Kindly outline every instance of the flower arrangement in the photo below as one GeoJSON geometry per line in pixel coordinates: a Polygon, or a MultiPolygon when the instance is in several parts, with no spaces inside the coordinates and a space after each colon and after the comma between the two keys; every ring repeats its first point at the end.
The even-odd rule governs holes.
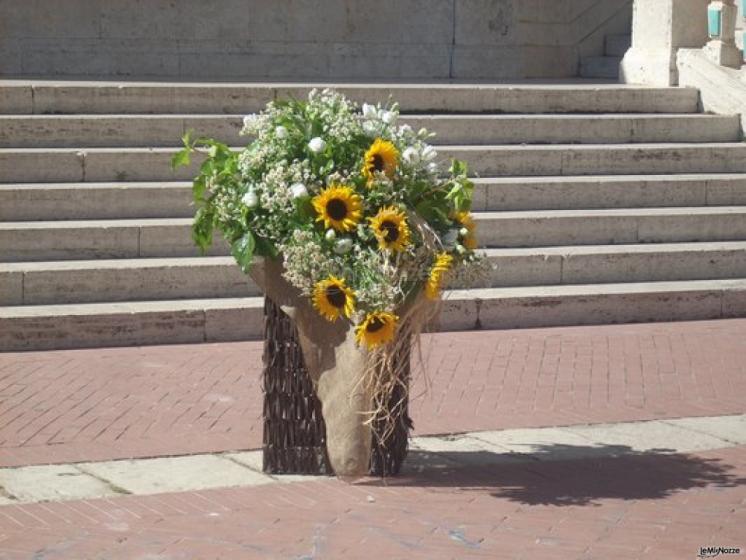
{"type": "Polygon", "coordinates": [[[426,142],[432,135],[425,129],[416,131],[406,124],[400,125],[397,104],[357,106],[340,93],[328,90],[310,92],[307,100],[271,101],[263,112],[245,118],[242,133],[253,138],[248,147],[238,152],[215,140],[184,138],[185,148],[174,156],[174,166],[188,164],[193,150],[203,150],[207,154],[192,187],[197,208],[192,237],[204,251],[211,243],[215,228],[229,241],[233,255],[244,271],[249,271],[254,255],[282,260],[284,278],[312,303],[319,316],[330,322],[350,322],[359,346],[370,351],[385,346],[396,337],[402,322],[401,310],[419,299],[438,302],[447,279],[479,263],[474,221],[470,213],[473,186],[464,163],[454,160],[443,170],[435,149],[426,142]]]}

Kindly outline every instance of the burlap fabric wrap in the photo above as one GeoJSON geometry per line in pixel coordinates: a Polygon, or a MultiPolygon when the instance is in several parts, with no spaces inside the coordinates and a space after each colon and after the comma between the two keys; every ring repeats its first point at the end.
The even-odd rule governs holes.
{"type": "MultiPolygon", "coordinates": [[[[372,409],[372,390],[362,379],[366,366],[366,351],[356,344],[353,326],[348,322],[339,321],[332,323],[320,316],[308,299],[282,277],[282,263],[269,259],[257,259],[252,266],[251,276],[270,301],[267,307],[278,306],[290,319],[292,324],[277,322],[268,330],[268,336],[297,337],[302,356],[286,354],[296,352],[293,344],[278,344],[285,341],[267,341],[270,358],[293,362],[285,365],[304,365],[316,396],[321,405],[322,418],[318,417],[318,403],[308,396],[308,384],[301,375],[281,380],[265,379],[265,392],[274,382],[293,383],[292,389],[299,391],[290,402],[281,403],[269,410],[265,401],[265,470],[327,473],[330,469],[339,476],[360,476],[371,472],[384,475],[396,473],[406,453],[408,429],[411,425],[404,406],[395,420],[394,430],[384,442],[377,441],[364,413],[372,409]],[[294,434],[276,434],[286,441],[297,439],[294,443],[300,454],[290,458],[275,446],[270,452],[276,454],[267,460],[267,428],[276,429],[266,415],[287,413],[290,407],[294,415],[300,411],[307,418],[295,418],[294,434]],[[326,442],[326,455],[317,451],[326,442]]],[[[401,395],[392,395],[392,399],[401,399],[401,395]]],[[[409,362],[409,355],[400,358],[409,362]]]]}

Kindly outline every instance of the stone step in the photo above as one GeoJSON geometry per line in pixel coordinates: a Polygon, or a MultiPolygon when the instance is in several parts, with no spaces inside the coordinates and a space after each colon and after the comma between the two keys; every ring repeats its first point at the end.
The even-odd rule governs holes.
{"type": "Polygon", "coordinates": [[[441,157],[462,159],[469,162],[470,170],[480,176],[565,176],[588,175],[712,173],[746,173],[746,143],[732,143],[702,143],[577,145],[525,146],[440,146],[438,152],[441,157]]]}
{"type": "Polygon", "coordinates": [[[0,305],[42,305],[76,303],[143,301],[183,299],[230,298],[262,295],[248,276],[242,273],[231,256],[221,257],[157,258],[11,263],[0,263],[0,305]]]}
{"type": "MultiPolygon", "coordinates": [[[[726,143],[699,143],[517,146],[441,146],[438,153],[441,159],[459,158],[468,161],[472,172],[481,176],[556,176],[636,174],[731,173],[746,173],[746,142],[726,143]]],[[[171,170],[170,161],[177,148],[1,148],[0,153],[0,183],[49,182],[166,181],[191,179],[197,171],[197,157],[190,167],[171,170]]]]}
{"type": "MultiPolygon", "coordinates": [[[[473,205],[474,211],[575,209],[689,206],[719,206],[746,205],[746,174],[691,174],[685,175],[575,176],[557,177],[476,178],[473,205]]],[[[0,184],[0,221],[69,220],[148,218],[182,218],[194,216],[190,182],[158,182],[88,183],[34,183],[0,184]]]]}
{"type": "Polygon", "coordinates": [[[708,241],[746,240],[746,206],[726,207],[653,208],[525,211],[483,212],[474,214],[479,242],[488,247],[534,247],[543,246],[689,242],[708,241]]]}
{"type": "Polygon", "coordinates": [[[605,37],[605,44],[604,53],[606,56],[619,57],[623,57],[626,52],[631,46],[631,34],[612,34],[605,37]]]}
{"type": "MultiPolygon", "coordinates": [[[[169,218],[165,219],[151,219],[27,222],[0,222],[0,262],[27,261],[101,259],[198,256],[199,252],[191,238],[191,218],[169,218]]],[[[227,246],[218,235],[211,254],[224,255],[229,253],[227,246]]]]}
{"type": "MultiPolygon", "coordinates": [[[[259,296],[260,292],[249,278],[240,271],[232,257],[198,257],[10,263],[0,264],[0,305],[48,305],[55,304],[259,296]]],[[[492,287],[663,281],[736,278],[746,278],[746,241],[736,242],[656,244],[610,246],[582,246],[511,249],[488,249],[484,252],[494,268],[485,285],[492,287]]]]}
{"type": "Polygon", "coordinates": [[[442,322],[444,330],[501,329],[600,324],[698,320],[742,317],[746,316],[746,279],[578,285],[460,290],[450,292],[450,300],[444,307],[442,322]]]}
{"type": "MultiPolygon", "coordinates": [[[[498,115],[407,115],[400,120],[418,130],[423,127],[437,134],[431,141],[435,144],[533,144],[691,142],[729,142],[741,140],[740,120],[738,116],[694,114],[583,114],[498,115]]],[[[244,145],[249,139],[239,135],[244,117],[237,115],[0,115],[0,147],[24,148],[55,147],[138,147],[147,146],[168,147],[181,146],[181,136],[191,129],[196,135],[213,137],[231,145],[244,145]]]]}
{"type": "Polygon", "coordinates": [[[572,246],[498,249],[487,249],[486,253],[494,266],[490,280],[490,287],[588,284],[746,278],[746,241],[731,242],[667,243],[588,246],[572,246]]]}
{"type": "MultiPolygon", "coordinates": [[[[482,212],[475,213],[479,240],[486,247],[521,247],[714,241],[746,241],[746,206],[715,207],[612,209],[482,212]]],[[[124,258],[188,257],[199,255],[191,239],[191,218],[186,218],[153,219],[10,222],[0,222],[0,261],[9,262],[124,258]]],[[[216,237],[216,243],[210,253],[217,256],[228,254],[227,245],[216,237]]]]}
{"type": "MultiPolygon", "coordinates": [[[[438,326],[439,330],[457,330],[542,327],[546,326],[655,321],[694,320],[746,316],[746,279],[567,286],[546,286],[452,291],[447,294],[438,326]]],[[[263,333],[262,299],[257,297],[114,303],[99,303],[0,307],[0,351],[38,350],[43,349],[229,341],[261,338],[263,333]]]]}
{"type": "Polygon", "coordinates": [[[195,83],[111,81],[0,81],[0,113],[10,114],[141,113],[181,113],[244,114],[261,110],[268,100],[287,97],[303,98],[311,88],[333,87],[358,101],[386,103],[390,98],[398,101],[405,112],[445,111],[450,112],[558,113],[606,113],[611,112],[632,113],[693,113],[698,111],[698,93],[695,89],[635,86],[576,82],[552,84],[495,84],[481,83],[459,84],[435,83],[402,84],[284,83],[195,83]]]}
{"type": "Polygon", "coordinates": [[[544,177],[480,178],[474,179],[475,185],[474,210],[555,210],[651,207],[729,206],[746,205],[746,174],[675,174],[671,175],[635,175],[544,177]]]}
{"type": "Polygon", "coordinates": [[[260,339],[263,334],[263,297],[134,302],[74,304],[0,307],[0,351],[73,348],[229,341],[260,339]]]}
{"type": "Polygon", "coordinates": [[[191,183],[187,181],[161,181],[157,182],[61,183],[36,183],[0,184],[0,221],[117,219],[138,218],[181,218],[193,216],[195,211],[192,201],[191,183]]]}
{"type": "Polygon", "coordinates": [[[618,79],[619,75],[619,66],[621,62],[621,57],[615,56],[591,56],[581,58],[580,71],[580,77],[585,78],[612,79],[618,79]]]}

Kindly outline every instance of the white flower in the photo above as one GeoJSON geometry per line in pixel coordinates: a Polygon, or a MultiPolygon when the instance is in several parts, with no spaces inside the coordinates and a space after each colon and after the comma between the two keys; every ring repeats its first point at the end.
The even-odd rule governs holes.
{"type": "Polygon", "coordinates": [[[408,135],[412,133],[414,131],[413,130],[410,125],[406,124],[403,124],[399,129],[400,134],[404,135],[408,135]]]}
{"type": "Polygon", "coordinates": [[[438,172],[438,167],[437,163],[433,162],[429,162],[427,166],[427,169],[429,173],[434,174],[438,172]]]}
{"type": "Polygon", "coordinates": [[[468,235],[469,234],[469,230],[467,228],[463,227],[459,230],[459,234],[464,237],[468,235]]]}
{"type": "Polygon", "coordinates": [[[367,103],[363,103],[362,110],[364,117],[368,119],[376,119],[378,116],[378,112],[375,106],[367,103]]]}
{"type": "Polygon", "coordinates": [[[283,126],[277,126],[275,129],[275,134],[277,138],[282,139],[286,138],[288,134],[288,133],[287,129],[283,126]]]}
{"type": "Polygon", "coordinates": [[[370,136],[374,136],[378,134],[379,130],[379,126],[376,122],[372,121],[365,121],[362,126],[364,132],[370,136]]]}
{"type": "Polygon", "coordinates": [[[422,128],[417,132],[418,136],[424,138],[428,136],[428,131],[426,128],[422,128]]]}
{"type": "Polygon", "coordinates": [[[308,191],[306,187],[303,183],[296,183],[290,186],[292,197],[296,199],[301,198],[308,196],[308,191]]]}
{"type": "Polygon", "coordinates": [[[395,122],[396,118],[396,114],[391,111],[383,111],[381,114],[381,119],[385,124],[389,124],[389,125],[395,122]]]}
{"type": "Polygon", "coordinates": [[[419,160],[419,153],[415,148],[410,146],[406,148],[402,154],[404,161],[410,164],[416,164],[419,160]]]}
{"type": "Polygon", "coordinates": [[[462,255],[465,254],[467,250],[466,249],[463,245],[459,244],[457,245],[456,246],[456,250],[458,253],[462,255]]]}
{"type": "Polygon", "coordinates": [[[246,116],[243,118],[243,124],[244,128],[249,128],[253,126],[257,121],[259,119],[259,115],[255,114],[251,114],[246,116]]]}
{"type": "Polygon", "coordinates": [[[430,161],[436,158],[437,156],[437,152],[432,146],[428,145],[423,149],[422,154],[422,159],[425,161],[430,161]]]}
{"type": "Polygon", "coordinates": [[[351,239],[346,237],[336,240],[335,244],[333,249],[335,253],[340,255],[349,252],[352,248],[353,243],[351,239]]]}
{"type": "Polygon", "coordinates": [[[310,150],[315,153],[319,153],[323,151],[326,147],[326,142],[322,138],[318,137],[314,137],[308,144],[310,150]]]}
{"type": "Polygon", "coordinates": [[[334,229],[331,228],[326,231],[325,235],[325,239],[330,242],[335,240],[336,236],[336,233],[334,229]]]}
{"type": "Polygon", "coordinates": [[[249,190],[242,198],[242,202],[249,208],[253,208],[257,206],[259,202],[258,198],[256,194],[253,190],[249,190]]]}

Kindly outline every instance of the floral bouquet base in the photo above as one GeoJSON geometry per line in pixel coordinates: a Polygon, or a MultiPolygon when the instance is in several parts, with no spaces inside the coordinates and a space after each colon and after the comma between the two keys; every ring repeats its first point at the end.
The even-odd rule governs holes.
{"type": "Polygon", "coordinates": [[[268,300],[265,394],[265,469],[277,472],[332,472],[340,476],[396,473],[406,453],[410,423],[407,415],[410,348],[418,343],[420,333],[436,315],[445,285],[479,269],[474,221],[470,213],[473,188],[464,162],[453,160],[447,170],[437,161],[437,151],[426,142],[432,136],[425,128],[415,132],[408,124],[398,125],[398,105],[358,106],[334,90],[311,91],[306,101],[288,99],[270,102],[262,113],[246,117],[242,132],[254,139],[240,152],[212,139],[184,136],[184,148],[173,157],[174,166],[189,164],[192,151],[203,151],[205,156],[192,186],[196,210],[192,232],[196,244],[205,251],[212,243],[215,230],[221,233],[242,270],[249,274],[268,300]]]}
{"type": "MultiPolygon", "coordinates": [[[[265,298],[265,327],[263,387],[264,393],[263,471],[272,474],[299,474],[330,475],[334,474],[328,458],[326,447],[326,426],[321,409],[321,403],[315,393],[312,381],[305,365],[296,327],[288,315],[270,299],[265,298]]],[[[392,476],[398,474],[406,456],[409,431],[412,427],[408,412],[408,397],[405,390],[398,387],[391,396],[391,407],[401,401],[404,405],[398,408],[393,428],[383,441],[375,435],[383,430],[384,418],[374,418],[372,449],[368,473],[375,476],[392,476]]],[[[406,368],[407,381],[409,377],[409,353],[405,352],[399,357],[406,368]]]]}

